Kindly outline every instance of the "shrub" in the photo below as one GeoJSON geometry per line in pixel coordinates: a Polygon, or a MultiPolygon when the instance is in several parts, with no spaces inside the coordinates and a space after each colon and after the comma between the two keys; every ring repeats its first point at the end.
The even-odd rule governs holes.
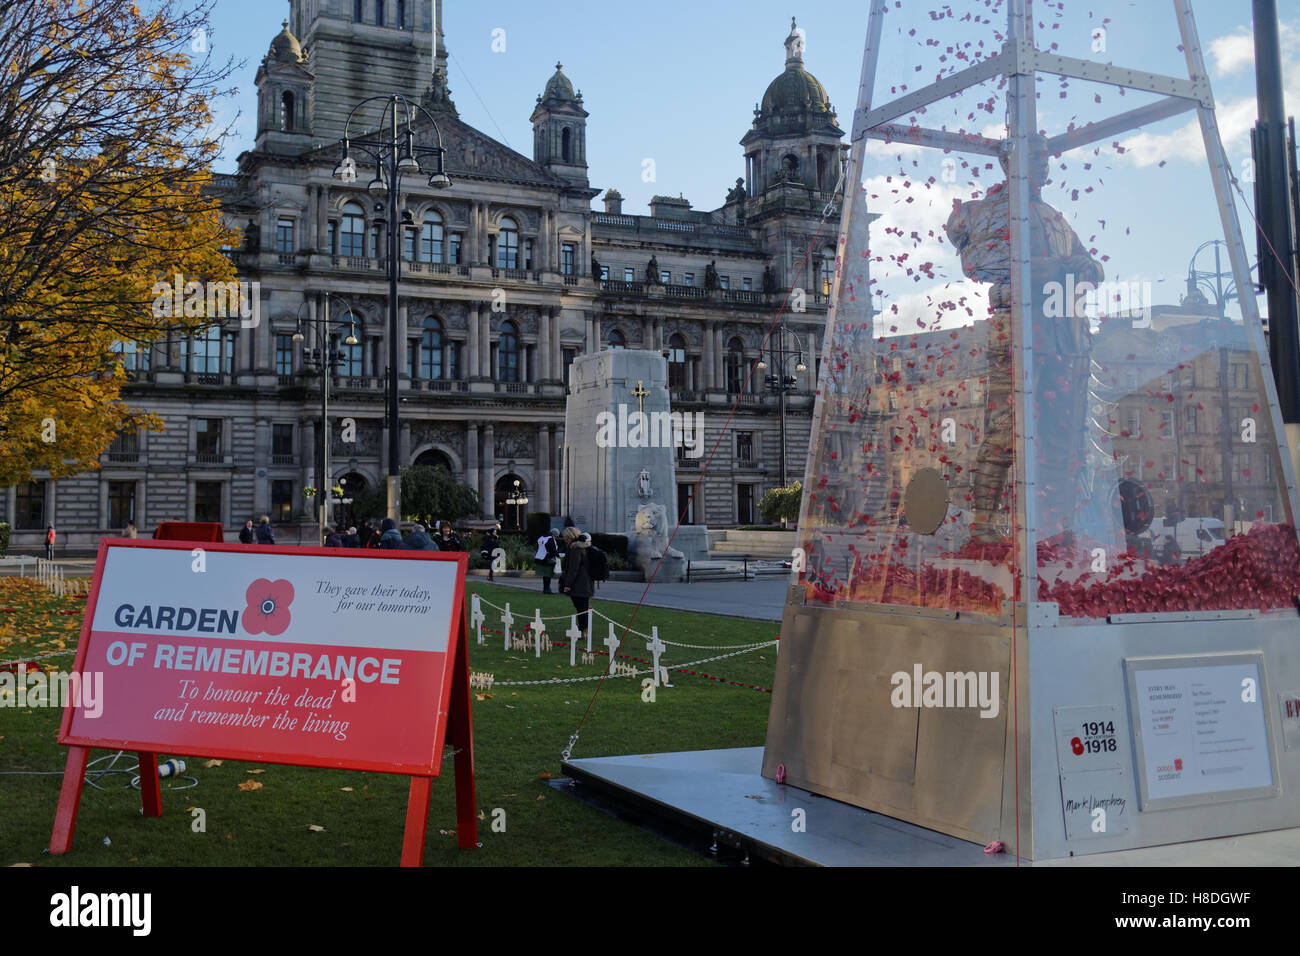
{"type": "Polygon", "coordinates": [[[590,536],[593,544],[605,552],[611,559],[611,570],[613,570],[612,557],[617,555],[626,561],[628,554],[628,539],[626,535],[601,533],[592,533],[590,536]]]}
{"type": "Polygon", "coordinates": [[[797,521],[802,497],[802,484],[797,479],[784,488],[775,488],[768,491],[761,500],[758,507],[759,512],[765,520],[774,522],[782,520],[797,521]]]}
{"type": "Polygon", "coordinates": [[[525,519],[525,536],[527,540],[535,543],[539,537],[548,532],[551,528],[552,515],[545,512],[527,512],[525,519]]]}
{"type": "Polygon", "coordinates": [[[4,522],[0,522],[0,554],[6,553],[9,542],[11,529],[10,525],[4,522]]]}

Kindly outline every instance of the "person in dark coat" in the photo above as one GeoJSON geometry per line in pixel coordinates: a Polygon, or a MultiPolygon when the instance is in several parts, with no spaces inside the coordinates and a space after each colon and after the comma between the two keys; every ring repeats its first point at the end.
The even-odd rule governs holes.
{"type": "Polygon", "coordinates": [[[577,621],[581,634],[581,639],[585,641],[590,627],[590,600],[594,593],[594,583],[587,569],[587,552],[590,547],[590,539],[574,526],[564,528],[563,537],[565,548],[560,584],[560,592],[569,595],[577,614],[577,621]]]}
{"type": "Polygon", "coordinates": [[[358,543],[357,547],[363,548],[368,548],[370,544],[370,540],[376,533],[372,527],[370,522],[367,518],[363,523],[358,530],[358,543]]]}
{"type": "Polygon", "coordinates": [[[276,543],[269,516],[265,515],[261,518],[256,535],[257,543],[264,545],[275,545],[276,543]]]}
{"type": "Polygon", "coordinates": [[[382,549],[398,549],[403,547],[403,541],[400,533],[397,529],[394,520],[390,518],[384,518],[381,524],[380,541],[379,547],[382,549]]]}
{"type": "Polygon", "coordinates": [[[248,519],[239,533],[239,541],[243,544],[253,544],[256,540],[255,532],[252,520],[248,519]]]}
{"type": "Polygon", "coordinates": [[[466,550],[460,537],[454,531],[449,521],[444,520],[439,524],[439,535],[436,541],[439,550],[446,551],[460,552],[466,550]]]}
{"type": "Polygon", "coordinates": [[[493,553],[500,545],[499,532],[501,527],[498,525],[484,533],[480,553],[488,561],[489,582],[494,579],[493,553]]]}
{"type": "Polygon", "coordinates": [[[357,548],[361,547],[358,533],[356,527],[350,527],[342,534],[344,547],[349,548],[357,548]]]}
{"type": "Polygon", "coordinates": [[[438,546],[427,536],[424,526],[418,523],[413,526],[412,534],[409,534],[401,546],[405,549],[416,550],[439,550],[438,546]]]}
{"type": "Polygon", "coordinates": [[[554,531],[547,531],[538,538],[534,562],[536,572],[542,579],[542,593],[551,594],[551,580],[555,573],[555,563],[559,554],[558,547],[554,531]]]}
{"type": "Polygon", "coordinates": [[[343,539],[339,534],[337,529],[330,529],[330,530],[324,541],[324,547],[339,548],[343,547],[343,539]]]}

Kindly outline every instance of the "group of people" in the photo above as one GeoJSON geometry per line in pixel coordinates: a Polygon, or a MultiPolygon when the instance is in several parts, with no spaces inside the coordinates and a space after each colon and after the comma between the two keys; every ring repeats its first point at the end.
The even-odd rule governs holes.
{"type": "MultiPolygon", "coordinates": [[[[430,537],[423,524],[415,523],[410,533],[404,538],[392,518],[384,518],[377,530],[369,520],[363,521],[360,527],[340,525],[328,531],[323,542],[324,547],[354,549],[392,549],[450,551],[464,551],[465,547],[449,521],[441,521],[437,535],[430,537]]],[[[244,544],[276,545],[269,517],[264,515],[255,530],[252,519],[247,521],[239,534],[239,541],[244,544]]]]}
{"type": "Polygon", "coordinates": [[[595,591],[595,581],[590,571],[588,557],[592,543],[589,535],[574,526],[568,526],[562,532],[552,529],[538,537],[534,562],[535,568],[542,581],[543,593],[551,594],[551,580],[558,575],[558,593],[569,595],[578,616],[578,624],[584,640],[588,631],[590,601],[595,591]]]}
{"type": "Polygon", "coordinates": [[[239,534],[239,543],[250,544],[274,545],[276,543],[270,519],[268,515],[263,515],[255,530],[252,519],[247,521],[239,534]]]}

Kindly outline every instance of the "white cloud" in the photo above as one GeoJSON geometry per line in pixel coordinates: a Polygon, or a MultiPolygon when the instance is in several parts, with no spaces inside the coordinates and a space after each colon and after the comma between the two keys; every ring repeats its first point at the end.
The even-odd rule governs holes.
{"type": "Polygon", "coordinates": [[[1254,39],[1250,28],[1242,26],[1234,33],[1215,38],[1208,46],[1208,52],[1214,63],[1214,71],[1221,75],[1230,74],[1244,67],[1253,68],[1254,58],[1254,39]]]}

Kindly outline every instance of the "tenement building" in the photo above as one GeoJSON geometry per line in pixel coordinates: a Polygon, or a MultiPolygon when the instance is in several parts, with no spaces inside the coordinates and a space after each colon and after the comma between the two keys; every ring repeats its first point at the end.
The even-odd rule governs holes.
{"type": "MultiPolygon", "coordinates": [[[[654,349],[668,356],[672,408],[704,414],[704,452],[679,451],[678,496],[686,522],[722,527],[760,522],[756,503],[781,477],[802,478],[839,221],[838,198],[847,149],[826,91],[804,67],[802,33],[791,23],[783,69],[765,90],[742,139],[743,171],[716,210],[697,210],[682,196],[656,195],[647,215],[624,214],[616,183],[592,186],[588,172],[587,110],[559,63],[531,106],[532,156],[516,152],[461,121],[448,86],[439,0],[315,0],[290,0],[290,15],[256,71],[257,137],[232,174],[214,177],[227,221],[245,237],[231,252],[242,281],[257,284],[257,321],[218,320],[200,334],[120,345],[126,400],[161,417],[165,430],[118,435],[94,472],[56,481],[41,479],[6,490],[4,504],[19,546],[34,547],[49,520],[72,546],[88,546],[132,520],[145,534],[162,520],[221,521],[231,537],[247,518],[270,514],[281,540],[314,540],[315,493],[341,487],[343,499],[385,480],[390,427],[400,430],[400,464],[441,464],[480,493],[483,513],[513,524],[521,509],[504,503],[519,485],[531,511],[565,512],[565,448],[596,437],[563,433],[567,370],[575,356],[605,348],[654,349]],[[379,129],[392,92],[420,105],[412,125],[415,148],[444,147],[448,189],[429,186],[430,164],[401,178],[399,222],[390,223],[373,162],[354,147],[355,176],[338,178],[344,135],[356,142],[379,129]],[[388,229],[399,229],[399,416],[388,422],[388,229]],[[322,364],[329,365],[329,465],[323,482],[322,364]],[[782,326],[763,344],[792,288],[782,326]]],[[[343,503],[334,509],[344,521],[358,517],[343,503]]]]}

